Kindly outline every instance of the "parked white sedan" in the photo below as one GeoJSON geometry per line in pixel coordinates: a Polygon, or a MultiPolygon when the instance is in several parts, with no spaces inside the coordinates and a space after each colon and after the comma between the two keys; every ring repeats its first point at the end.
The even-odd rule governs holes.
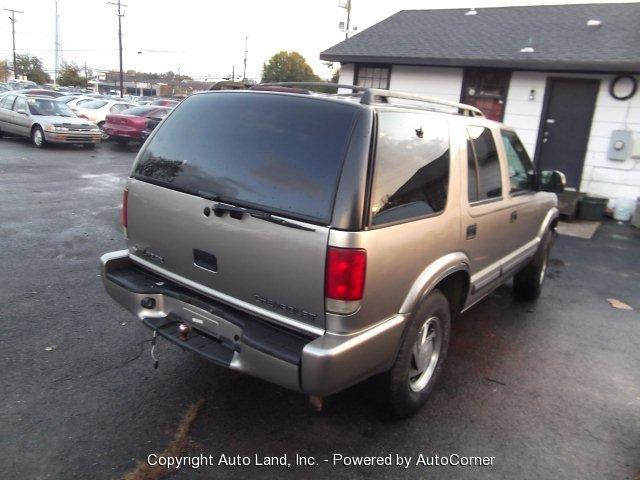
{"type": "Polygon", "coordinates": [[[66,104],[71,110],[75,112],[77,108],[88,102],[96,100],[94,97],[83,95],[69,95],[57,98],[57,100],[62,102],[66,104]]]}
{"type": "MultiPolygon", "coordinates": [[[[119,113],[127,109],[138,106],[132,103],[120,100],[94,99],[96,100],[84,103],[80,106],[77,107],[75,112],[78,117],[86,119],[97,124],[100,128],[104,125],[107,115],[111,113],[119,113]]],[[[103,134],[103,139],[109,138],[107,134],[103,134]]]]}

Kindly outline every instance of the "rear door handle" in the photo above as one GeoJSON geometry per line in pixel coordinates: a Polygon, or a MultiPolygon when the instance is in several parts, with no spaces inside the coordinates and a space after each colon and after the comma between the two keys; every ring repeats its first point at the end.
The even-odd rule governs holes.
{"type": "Polygon", "coordinates": [[[477,234],[477,224],[471,224],[473,225],[468,225],[466,229],[466,239],[472,239],[476,238],[477,234]]]}
{"type": "Polygon", "coordinates": [[[510,215],[510,223],[512,223],[516,221],[518,216],[517,211],[512,211],[510,215]]]}

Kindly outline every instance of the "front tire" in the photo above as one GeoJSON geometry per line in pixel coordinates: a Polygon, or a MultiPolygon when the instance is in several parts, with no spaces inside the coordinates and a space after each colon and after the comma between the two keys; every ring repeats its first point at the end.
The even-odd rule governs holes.
{"type": "Polygon", "coordinates": [[[449,303],[445,295],[440,290],[433,290],[422,303],[406,328],[395,363],[387,375],[387,394],[390,411],[396,416],[405,417],[414,413],[425,403],[432,391],[441,373],[449,346],[451,314],[449,303]]]}
{"type": "Polygon", "coordinates": [[[546,275],[549,256],[550,252],[552,235],[551,231],[547,231],[543,238],[535,255],[529,264],[514,276],[513,283],[513,287],[514,295],[518,300],[531,301],[537,300],[541,293],[544,280],[546,275]]]}
{"type": "Polygon", "coordinates": [[[100,129],[102,133],[101,139],[102,141],[106,141],[109,140],[110,136],[105,132],[104,132],[103,128],[105,123],[105,121],[101,121],[103,122],[99,122],[97,125],[100,129]]]}
{"type": "Polygon", "coordinates": [[[32,145],[36,148],[43,148],[46,142],[42,128],[40,126],[36,126],[32,129],[31,136],[31,141],[32,145]]]}

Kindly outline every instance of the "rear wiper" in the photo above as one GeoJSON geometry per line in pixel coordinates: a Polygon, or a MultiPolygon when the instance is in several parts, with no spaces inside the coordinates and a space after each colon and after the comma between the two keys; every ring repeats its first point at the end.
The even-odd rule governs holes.
{"type": "Polygon", "coordinates": [[[235,218],[240,219],[245,213],[255,218],[291,228],[293,228],[308,231],[315,231],[315,229],[308,227],[283,219],[274,217],[272,214],[259,210],[249,208],[233,206],[233,205],[222,203],[218,203],[211,208],[216,216],[221,216],[225,213],[228,213],[235,218]]]}
{"type": "Polygon", "coordinates": [[[264,220],[273,223],[292,228],[308,231],[315,231],[315,229],[297,224],[284,219],[274,217],[269,213],[257,210],[247,209],[247,213],[249,213],[252,217],[264,220]]]}

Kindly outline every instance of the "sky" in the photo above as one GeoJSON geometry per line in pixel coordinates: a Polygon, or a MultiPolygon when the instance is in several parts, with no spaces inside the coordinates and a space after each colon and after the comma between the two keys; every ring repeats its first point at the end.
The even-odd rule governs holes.
{"type": "MultiPolygon", "coordinates": [[[[345,34],[339,30],[339,23],[346,20],[346,11],[337,5],[345,0],[245,0],[241,1],[197,0],[121,0],[127,5],[123,19],[123,70],[154,72],[179,71],[196,79],[214,81],[230,75],[234,66],[236,75],[242,73],[246,36],[248,45],[247,77],[259,80],[263,63],[280,50],[300,52],[320,77],[329,78],[332,72],[319,57],[320,52],[343,40],[345,34]]],[[[65,61],[72,61],[96,70],[118,69],[118,44],[116,7],[103,0],[58,0],[59,34],[65,61]]],[[[42,58],[46,70],[52,73],[54,68],[55,0],[0,0],[0,7],[22,10],[16,17],[16,48],[18,53],[29,53],[42,58]]],[[[513,5],[583,3],[579,1],[471,0],[352,0],[351,24],[360,31],[403,9],[455,8],[476,8],[513,5]]],[[[0,58],[11,59],[11,21],[5,16],[0,23],[0,58]]],[[[588,3],[608,3],[605,1],[592,0],[588,3]]]]}

